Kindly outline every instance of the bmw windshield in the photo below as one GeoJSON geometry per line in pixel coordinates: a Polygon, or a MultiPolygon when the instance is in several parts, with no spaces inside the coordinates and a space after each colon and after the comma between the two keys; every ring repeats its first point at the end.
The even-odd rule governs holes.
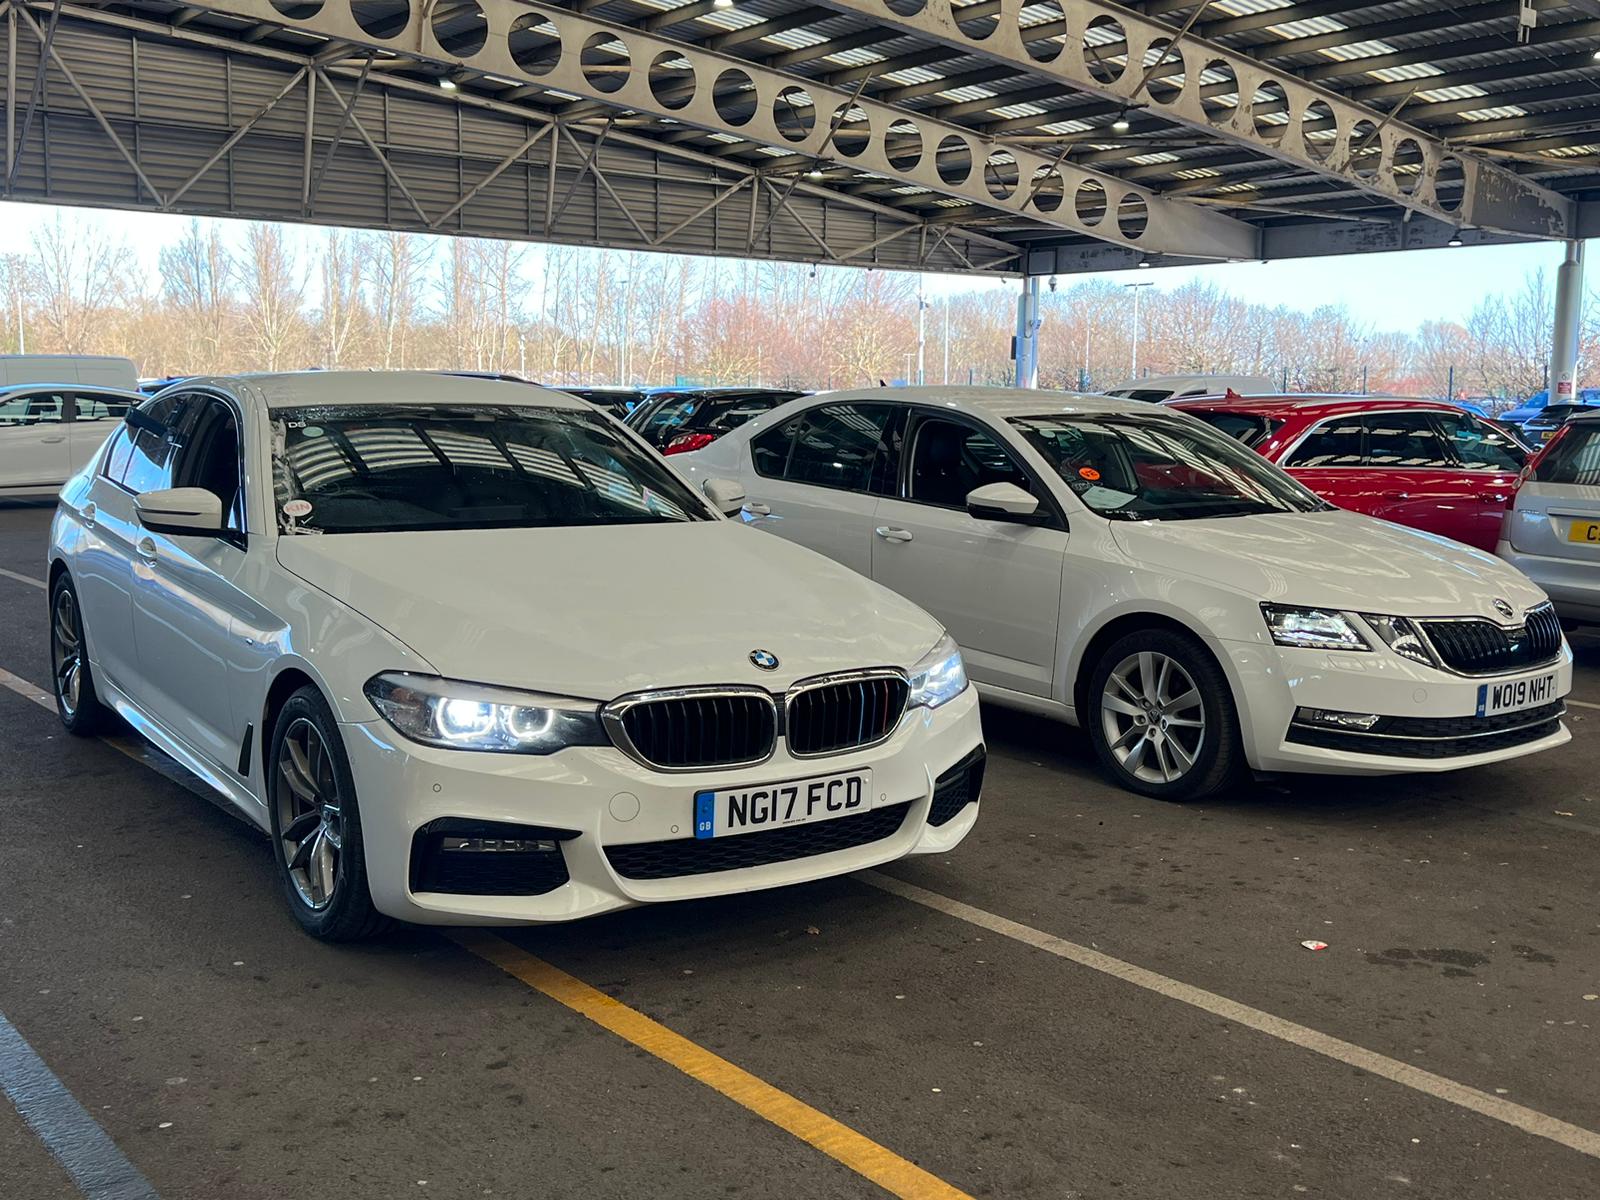
{"type": "Polygon", "coordinates": [[[1011,418],[1009,423],[1049,462],[1076,497],[1098,515],[1119,520],[1179,520],[1326,510],[1330,506],[1256,454],[1197,421],[1157,415],[1104,413],[1011,418]]]}
{"type": "Polygon", "coordinates": [[[334,533],[666,523],[715,519],[674,473],[597,412],[552,407],[429,405],[407,404],[272,409],[274,485],[281,528],[286,532],[334,533]]]}

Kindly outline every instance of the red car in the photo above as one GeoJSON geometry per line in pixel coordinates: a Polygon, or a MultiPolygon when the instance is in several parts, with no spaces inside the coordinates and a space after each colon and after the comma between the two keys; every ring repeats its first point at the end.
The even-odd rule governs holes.
{"type": "Polygon", "coordinates": [[[1230,396],[1186,400],[1170,405],[1198,417],[1261,453],[1321,496],[1340,507],[1442,535],[1493,553],[1506,509],[1513,498],[1528,453],[1495,425],[1445,402],[1365,396],[1230,396]]]}

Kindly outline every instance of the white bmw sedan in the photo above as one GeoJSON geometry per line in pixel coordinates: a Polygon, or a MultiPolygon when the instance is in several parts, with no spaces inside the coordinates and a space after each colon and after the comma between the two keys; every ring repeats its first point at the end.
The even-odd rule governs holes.
{"type": "Polygon", "coordinates": [[[94,461],[63,488],[48,555],[52,658],[59,715],[71,733],[90,734],[113,711],[202,778],[270,834],[289,906],[309,933],[332,940],[363,937],[389,916],[428,924],[565,921],[634,903],[747,891],[827,876],[958,844],[975,822],[984,758],[976,700],[953,642],[924,611],[853,572],[724,518],[743,498],[723,492],[708,504],[635,437],[579,400],[526,385],[417,374],[325,373],[185,381],[134,409],[94,461]]]}
{"type": "Polygon", "coordinates": [[[928,387],[835,393],[807,398],[760,416],[706,448],[671,460],[694,482],[747,492],[746,520],[830,556],[928,608],[958,640],[972,678],[986,697],[1083,725],[1108,773],[1131,790],[1174,801],[1214,795],[1244,771],[1370,774],[1468,767],[1551,748],[1570,738],[1561,720],[1571,681],[1571,655],[1545,593],[1506,563],[1455,542],[1333,508],[1262,458],[1185,414],[1137,402],[1060,393],[928,387]]]}

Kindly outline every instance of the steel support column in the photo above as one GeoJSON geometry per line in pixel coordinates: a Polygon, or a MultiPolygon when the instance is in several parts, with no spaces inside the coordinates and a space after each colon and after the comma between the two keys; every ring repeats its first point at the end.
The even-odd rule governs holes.
{"type": "Polygon", "coordinates": [[[1577,397],[1577,366],[1580,336],[1584,269],[1584,242],[1577,240],[1567,242],[1565,258],[1557,272],[1549,398],[1552,403],[1570,402],[1577,397]]]}
{"type": "Polygon", "coordinates": [[[1040,298],[1039,275],[1025,276],[1017,305],[1017,323],[1015,339],[1015,372],[1014,385],[1019,388],[1036,388],[1038,381],[1038,332],[1041,322],[1039,306],[1040,298]]]}

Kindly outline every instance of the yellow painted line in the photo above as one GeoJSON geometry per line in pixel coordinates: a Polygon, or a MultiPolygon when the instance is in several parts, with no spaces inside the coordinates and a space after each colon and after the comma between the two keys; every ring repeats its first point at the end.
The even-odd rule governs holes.
{"type": "Polygon", "coordinates": [[[892,1195],[910,1200],[972,1200],[968,1195],[847,1126],[613,998],[497,936],[483,930],[453,930],[449,934],[460,946],[539,992],[680,1071],[825,1154],[892,1195]]]}

